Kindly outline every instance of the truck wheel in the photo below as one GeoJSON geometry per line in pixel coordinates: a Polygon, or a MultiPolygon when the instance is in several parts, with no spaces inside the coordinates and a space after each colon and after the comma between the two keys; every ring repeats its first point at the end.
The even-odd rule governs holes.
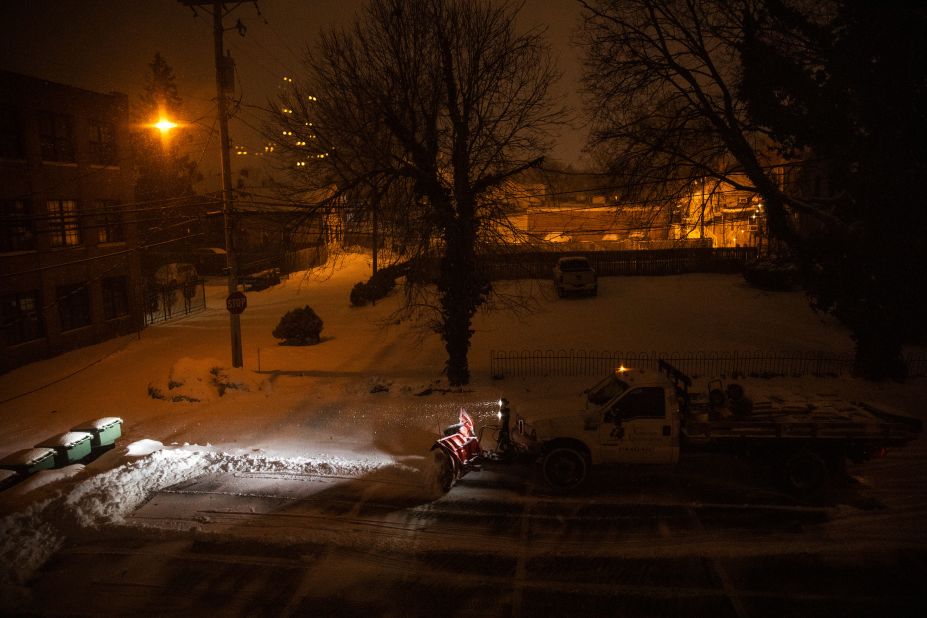
{"type": "Polygon", "coordinates": [[[542,466],[545,480],[548,484],[557,489],[568,489],[578,486],[585,478],[587,470],[587,463],[585,457],[574,449],[566,447],[552,449],[544,458],[542,466]]]}
{"type": "Polygon", "coordinates": [[[801,450],[788,455],[785,459],[782,470],[783,478],[787,488],[801,494],[807,494],[819,489],[825,484],[828,478],[828,468],[827,463],[819,454],[806,450],[801,450]]]}
{"type": "Polygon", "coordinates": [[[436,448],[432,450],[432,461],[425,471],[425,483],[428,490],[432,494],[437,498],[449,492],[454,482],[455,478],[454,467],[449,455],[441,448],[436,448]]]}

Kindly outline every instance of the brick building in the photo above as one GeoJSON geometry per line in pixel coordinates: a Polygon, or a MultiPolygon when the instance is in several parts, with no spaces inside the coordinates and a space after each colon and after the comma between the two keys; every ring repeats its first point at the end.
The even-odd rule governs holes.
{"type": "Polygon", "coordinates": [[[3,348],[0,371],[133,331],[141,327],[137,208],[131,205],[134,183],[128,136],[128,99],[123,93],[98,93],[0,70],[0,344],[3,348]]]}

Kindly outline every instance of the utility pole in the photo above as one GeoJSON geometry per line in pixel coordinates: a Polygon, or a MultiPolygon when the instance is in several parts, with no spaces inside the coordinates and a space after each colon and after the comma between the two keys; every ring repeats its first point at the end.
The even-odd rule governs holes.
{"type": "MultiPolygon", "coordinates": [[[[228,94],[234,91],[234,65],[230,56],[225,55],[223,47],[224,30],[223,23],[224,4],[237,4],[241,2],[225,2],[218,0],[178,0],[183,4],[192,8],[197,5],[212,5],[218,118],[220,133],[220,145],[225,242],[228,277],[228,292],[230,296],[238,292],[238,267],[234,244],[233,209],[234,211],[230,156],[230,142],[228,126],[228,94]]],[[[232,367],[243,367],[243,360],[240,314],[230,311],[231,351],[232,367]]]]}

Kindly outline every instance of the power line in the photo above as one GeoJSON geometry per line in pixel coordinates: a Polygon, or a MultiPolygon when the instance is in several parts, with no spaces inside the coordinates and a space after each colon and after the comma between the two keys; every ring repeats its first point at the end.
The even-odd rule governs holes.
{"type": "Polygon", "coordinates": [[[96,256],[92,256],[60,263],[47,265],[29,269],[13,273],[0,273],[0,278],[8,278],[21,276],[34,273],[77,265],[79,264],[92,262],[103,259],[110,259],[135,252],[145,250],[150,248],[167,244],[175,243],[182,240],[202,236],[204,233],[197,233],[166,240],[137,246],[117,251],[110,252],[96,256]]]}

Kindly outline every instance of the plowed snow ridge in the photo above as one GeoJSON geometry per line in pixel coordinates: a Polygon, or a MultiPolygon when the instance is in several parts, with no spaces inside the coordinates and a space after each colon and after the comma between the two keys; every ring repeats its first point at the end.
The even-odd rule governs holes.
{"type": "Polygon", "coordinates": [[[31,505],[23,511],[9,515],[0,521],[0,584],[23,583],[61,546],[69,530],[119,524],[155,492],[205,474],[247,472],[334,475],[358,478],[391,463],[387,460],[350,460],[339,457],[295,458],[281,459],[254,454],[234,455],[195,445],[185,445],[178,448],[159,450],[147,456],[84,480],[71,489],[31,505]]]}

